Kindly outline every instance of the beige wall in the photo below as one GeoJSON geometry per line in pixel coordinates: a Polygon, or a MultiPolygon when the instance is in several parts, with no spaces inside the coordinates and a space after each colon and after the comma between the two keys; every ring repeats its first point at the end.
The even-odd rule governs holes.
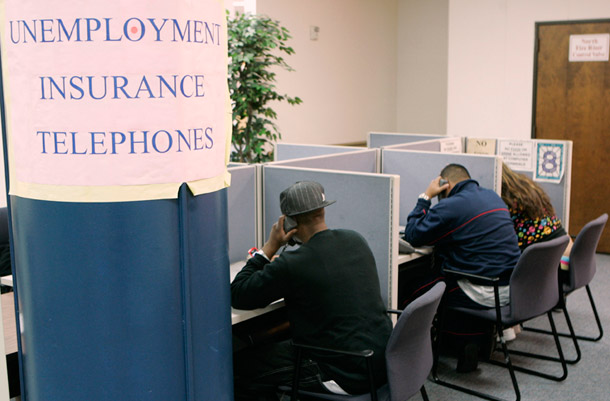
{"type": "Polygon", "coordinates": [[[448,23],[449,13],[449,0],[399,0],[398,5],[397,66],[397,117],[396,132],[439,134],[446,134],[447,90],[448,23]]]}
{"type": "Polygon", "coordinates": [[[448,97],[447,122],[447,134],[453,136],[499,137],[514,138],[531,138],[535,26],[536,22],[610,18],[610,0],[450,0],[449,13],[448,97]]]}
{"type": "Polygon", "coordinates": [[[280,114],[278,125],[284,142],[331,144],[347,143],[366,140],[366,133],[372,130],[392,131],[396,128],[397,0],[257,0],[257,12],[278,20],[290,31],[293,38],[289,43],[296,52],[286,60],[296,71],[278,73],[278,89],[292,96],[298,96],[303,99],[303,104],[296,106],[280,104],[273,108],[280,114]],[[310,26],[319,26],[319,39],[315,41],[310,40],[310,26]]]}

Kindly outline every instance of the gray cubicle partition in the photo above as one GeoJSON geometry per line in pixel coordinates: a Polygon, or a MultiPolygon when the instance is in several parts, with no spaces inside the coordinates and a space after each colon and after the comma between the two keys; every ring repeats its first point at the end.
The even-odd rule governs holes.
{"type": "Polygon", "coordinates": [[[435,152],[440,152],[441,148],[441,143],[439,138],[435,139],[432,139],[414,142],[397,144],[394,145],[384,146],[383,149],[406,150],[415,150],[435,152]]]}
{"type": "Polygon", "coordinates": [[[250,165],[232,166],[227,169],[231,174],[231,184],[227,191],[229,235],[229,257],[230,263],[238,262],[247,258],[247,253],[250,248],[260,246],[259,241],[260,212],[259,203],[259,176],[260,165],[250,165]]]}
{"type": "Polygon", "coordinates": [[[304,144],[277,143],[275,146],[275,161],[280,161],[325,155],[349,152],[363,150],[359,147],[349,146],[318,145],[304,144]]]}
{"type": "Polygon", "coordinates": [[[383,298],[389,308],[397,308],[398,254],[398,220],[397,211],[399,184],[399,177],[392,175],[331,171],[271,165],[264,165],[263,170],[263,199],[264,235],[267,237],[273,224],[280,217],[279,193],[296,181],[311,180],[319,182],[324,186],[327,198],[337,202],[327,208],[326,219],[329,228],[342,228],[356,230],[367,240],[375,256],[383,298]]]}
{"type": "Polygon", "coordinates": [[[359,150],[348,152],[329,155],[316,156],[268,163],[268,165],[281,166],[287,166],[309,168],[344,171],[375,173],[379,172],[379,157],[380,151],[377,149],[370,149],[360,148],[359,150]]]}
{"type": "MultiPolygon", "coordinates": [[[[564,173],[562,179],[555,182],[538,182],[547,193],[555,209],[557,215],[562,221],[562,222],[567,231],[569,227],[569,215],[571,180],[572,148],[572,141],[535,140],[493,139],[496,147],[491,151],[500,157],[500,141],[509,141],[517,143],[516,147],[517,151],[516,157],[521,162],[529,158],[533,159],[532,164],[536,164],[537,160],[536,149],[537,144],[560,144],[565,154],[565,158],[564,173]],[[523,149],[530,149],[524,152],[523,149]]],[[[441,142],[448,137],[443,138],[423,140],[419,142],[415,142],[385,146],[384,149],[401,150],[420,150],[434,152],[441,152],[441,142]]],[[[527,176],[533,178],[536,166],[532,166],[528,169],[517,168],[513,166],[514,170],[527,176]]],[[[462,145],[468,142],[468,138],[463,138],[462,145]]],[[[454,155],[452,152],[447,155],[454,155]]]]}
{"type": "MultiPolygon", "coordinates": [[[[569,219],[571,186],[572,154],[573,141],[543,140],[517,140],[521,144],[529,144],[532,150],[532,154],[528,156],[533,159],[531,169],[524,169],[513,165],[512,169],[533,179],[539,161],[536,149],[539,144],[543,145],[547,144],[556,145],[560,145],[565,154],[563,177],[556,182],[537,182],[545,191],[548,194],[557,215],[561,220],[564,228],[569,232],[569,219]]],[[[496,154],[500,154],[500,142],[504,139],[498,139],[496,146],[496,154]]]]}
{"type": "Polygon", "coordinates": [[[463,153],[465,148],[465,137],[448,137],[446,136],[441,138],[428,139],[420,141],[384,146],[386,148],[400,150],[418,150],[450,153],[454,154],[459,153],[463,153]]]}
{"type": "Polygon", "coordinates": [[[446,135],[423,134],[409,133],[399,133],[377,132],[369,132],[367,139],[367,148],[379,148],[392,145],[399,144],[424,141],[426,140],[440,138],[446,138],[446,135]]]}
{"type": "Polygon", "coordinates": [[[387,149],[382,149],[382,174],[398,174],[401,180],[400,191],[400,215],[399,219],[400,225],[405,225],[408,214],[414,208],[419,194],[425,191],[430,183],[448,163],[456,163],[465,166],[469,171],[473,179],[477,180],[481,186],[495,190],[499,195],[501,188],[501,158],[497,156],[458,154],[387,149]]]}

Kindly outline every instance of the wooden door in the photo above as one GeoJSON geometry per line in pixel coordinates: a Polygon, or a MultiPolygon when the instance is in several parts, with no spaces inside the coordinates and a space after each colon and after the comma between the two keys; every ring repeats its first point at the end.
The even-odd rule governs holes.
{"type": "MultiPolygon", "coordinates": [[[[596,21],[545,23],[536,24],[537,47],[535,61],[535,70],[533,124],[532,137],[542,139],[573,140],[572,176],[569,231],[571,235],[576,235],[585,224],[605,212],[610,213],[610,61],[569,61],[570,36],[596,34],[597,41],[592,43],[600,43],[600,35],[610,34],[610,20],[596,21]]],[[[598,248],[598,252],[610,253],[610,227],[606,227],[598,248]]],[[[573,37],[583,43],[591,43],[589,37],[573,37]]],[[[578,58],[593,58],[596,54],[584,52],[578,58]]]]}

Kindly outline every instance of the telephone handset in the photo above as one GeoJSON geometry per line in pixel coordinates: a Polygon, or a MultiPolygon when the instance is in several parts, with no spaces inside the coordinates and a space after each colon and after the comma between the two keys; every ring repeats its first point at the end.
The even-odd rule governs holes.
{"type": "MultiPolygon", "coordinates": [[[[445,190],[438,194],[437,199],[439,201],[442,199],[446,198],[446,194],[447,190],[445,190]]],[[[442,186],[448,183],[448,181],[444,179],[441,178],[439,181],[439,186],[443,187],[442,186]]]]}
{"type": "MultiPolygon", "coordinates": [[[[283,227],[285,233],[287,233],[297,227],[297,222],[294,218],[289,216],[285,216],[283,227]]],[[[302,243],[294,236],[292,236],[288,242],[288,245],[294,246],[294,245],[302,243]]]]}

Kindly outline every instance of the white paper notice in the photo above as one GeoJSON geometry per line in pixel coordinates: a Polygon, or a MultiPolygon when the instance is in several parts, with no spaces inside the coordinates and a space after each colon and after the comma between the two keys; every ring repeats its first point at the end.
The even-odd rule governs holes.
{"type": "Polygon", "coordinates": [[[440,139],[440,153],[462,153],[462,137],[451,137],[453,138],[440,139]]]}
{"type": "Polygon", "coordinates": [[[514,170],[523,171],[533,171],[533,142],[530,140],[525,141],[515,140],[498,140],[498,155],[502,156],[505,163],[514,170]]]}
{"type": "Polygon", "coordinates": [[[610,51],[610,34],[606,33],[606,34],[571,35],[570,34],[569,51],[569,62],[575,62],[602,61],[609,61],[610,51]]]}
{"type": "Polygon", "coordinates": [[[476,154],[495,155],[496,149],[496,139],[476,138],[468,138],[467,143],[467,153],[472,154],[476,154]]]}

